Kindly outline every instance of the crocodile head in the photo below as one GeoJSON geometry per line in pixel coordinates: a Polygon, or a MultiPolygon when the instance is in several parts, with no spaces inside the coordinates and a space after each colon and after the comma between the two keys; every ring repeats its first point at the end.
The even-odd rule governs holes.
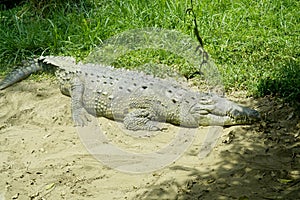
{"type": "Polygon", "coordinates": [[[245,107],[239,105],[233,102],[223,98],[214,95],[212,96],[205,96],[201,98],[200,102],[195,104],[190,111],[194,118],[200,126],[212,126],[210,125],[223,126],[240,125],[251,124],[260,119],[260,115],[258,111],[245,107]]]}

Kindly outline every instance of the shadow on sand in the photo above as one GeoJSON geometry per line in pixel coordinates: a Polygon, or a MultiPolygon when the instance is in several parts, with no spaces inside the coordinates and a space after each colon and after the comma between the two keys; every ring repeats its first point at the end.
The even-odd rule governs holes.
{"type": "Polygon", "coordinates": [[[169,169],[174,170],[179,170],[189,171],[189,177],[187,177],[184,184],[177,182],[175,177],[171,180],[167,180],[160,184],[149,186],[148,191],[136,197],[138,199],[180,199],[184,200],[203,199],[238,199],[242,200],[251,199],[300,199],[300,132],[299,109],[286,103],[281,102],[273,98],[266,97],[257,101],[257,108],[262,114],[263,121],[249,126],[244,126],[234,127],[228,134],[228,140],[222,141],[230,148],[220,151],[221,162],[216,163],[218,167],[205,174],[194,168],[188,168],[180,166],[174,166],[169,169]]]}

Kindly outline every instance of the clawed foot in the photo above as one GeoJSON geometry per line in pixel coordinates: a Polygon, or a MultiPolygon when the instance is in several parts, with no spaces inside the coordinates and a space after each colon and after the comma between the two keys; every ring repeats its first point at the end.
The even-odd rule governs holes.
{"type": "Polygon", "coordinates": [[[134,111],[131,111],[133,112],[127,114],[124,119],[124,124],[127,129],[136,131],[137,130],[159,131],[162,131],[163,129],[158,127],[157,124],[157,122],[153,121],[152,122],[153,116],[153,114],[149,111],[142,109],[138,109],[134,111]]]}
{"type": "Polygon", "coordinates": [[[84,108],[79,108],[81,109],[73,110],[72,116],[75,124],[75,126],[79,126],[84,127],[82,126],[87,126],[88,122],[91,122],[92,121],[91,116],[84,108]]]}

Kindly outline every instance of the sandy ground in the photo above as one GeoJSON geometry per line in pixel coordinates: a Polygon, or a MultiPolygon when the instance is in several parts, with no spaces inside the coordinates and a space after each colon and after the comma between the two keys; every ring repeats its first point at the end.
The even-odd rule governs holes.
{"type": "Polygon", "coordinates": [[[238,93],[229,97],[247,106],[257,108],[262,114],[263,118],[262,122],[247,126],[236,126],[227,128],[209,127],[202,127],[195,129],[184,129],[170,125],[162,124],[168,130],[148,135],[142,132],[135,133],[124,130],[121,123],[101,118],[97,121],[103,134],[107,140],[99,138],[92,140],[94,136],[87,130],[74,127],[71,119],[70,104],[70,99],[61,94],[56,84],[49,81],[35,82],[26,80],[0,92],[0,164],[0,199],[117,199],[238,199],[242,200],[253,199],[300,199],[300,128],[299,111],[284,103],[268,98],[254,100],[242,98],[238,93]],[[147,156],[137,159],[120,155],[111,155],[109,151],[94,156],[89,153],[99,151],[98,145],[112,144],[128,152],[132,152],[141,155],[158,151],[169,145],[179,133],[184,139],[173,145],[175,150],[182,146],[187,146],[186,150],[180,150],[178,159],[172,159],[169,165],[163,163],[166,159],[147,161],[147,156]],[[134,169],[139,170],[149,172],[139,173],[132,173],[134,169]],[[148,163],[146,168],[142,170],[143,160],[148,163]],[[203,145],[207,138],[211,139],[211,143],[203,145]],[[98,160],[105,158],[106,165],[98,160]],[[209,144],[215,147],[210,152],[209,144]],[[138,165],[133,165],[131,161],[135,161],[138,165]],[[215,129],[219,133],[213,135],[215,129]],[[156,167],[161,169],[150,171],[156,167]],[[218,141],[213,137],[219,137],[218,141]]]}

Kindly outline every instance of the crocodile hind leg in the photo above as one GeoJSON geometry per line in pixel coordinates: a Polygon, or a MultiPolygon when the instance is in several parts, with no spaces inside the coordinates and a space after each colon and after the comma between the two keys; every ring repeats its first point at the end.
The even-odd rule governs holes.
{"type": "Polygon", "coordinates": [[[162,129],[156,126],[157,122],[153,121],[154,115],[150,111],[143,109],[137,109],[133,111],[128,113],[125,117],[123,121],[124,124],[127,129],[136,131],[137,130],[141,130],[158,131],[162,129]]]}

